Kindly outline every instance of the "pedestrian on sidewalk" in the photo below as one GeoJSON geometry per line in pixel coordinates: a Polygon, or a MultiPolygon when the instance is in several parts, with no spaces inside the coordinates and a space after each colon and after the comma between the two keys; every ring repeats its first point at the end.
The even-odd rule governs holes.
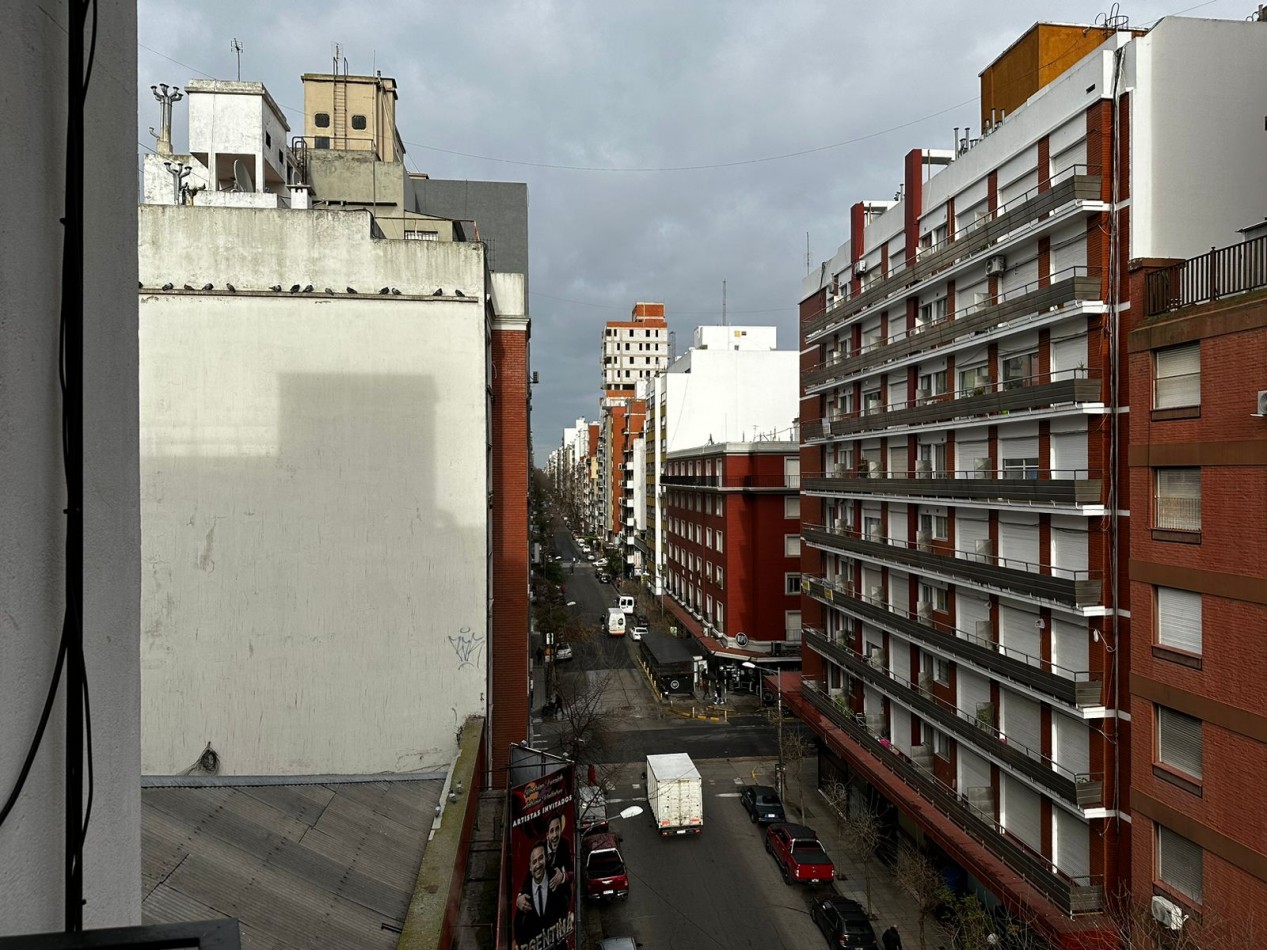
{"type": "Polygon", "coordinates": [[[892,925],[882,934],[882,942],[884,950],[902,950],[902,941],[896,927],[892,925]]]}

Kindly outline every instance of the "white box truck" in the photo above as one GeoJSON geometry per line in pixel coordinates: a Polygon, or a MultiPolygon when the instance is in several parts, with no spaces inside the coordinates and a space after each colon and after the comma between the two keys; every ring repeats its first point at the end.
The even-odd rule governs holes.
{"type": "Polygon", "coordinates": [[[647,756],[646,782],[649,807],[655,827],[664,836],[702,833],[703,825],[703,798],[701,777],[689,756],[683,752],[647,756]]]}

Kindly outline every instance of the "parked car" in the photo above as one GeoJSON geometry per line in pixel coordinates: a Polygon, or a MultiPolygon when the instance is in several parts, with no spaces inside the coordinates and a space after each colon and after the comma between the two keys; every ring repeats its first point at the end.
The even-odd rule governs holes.
{"type": "Polygon", "coordinates": [[[561,643],[555,647],[555,659],[558,661],[569,660],[573,659],[573,648],[571,644],[567,643],[561,643]]]}
{"type": "Polygon", "coordinates": [[[826,938],[829,947],[853,950],[877,950],[876,936],[867,914],[858,902],[844,897],[833,896],[814,901],[811,910],[811,916],[826,938]]]}
{"type": "Polygon", "coordinates": [[[648,628],[644,625],[634,626],[631,632],[631,636],[633,640],[640,640],[648,633],[648,628]]]}
{"type": "Polygon", "coordinates": [[[829,882],[834,878],[835,870],[832,862],[825,852],[814,831],[807,826],[785,823],[774,823],[768,826],[765,845],[766,849],[775,859],[787,884],[800,883],[822,883],[829,882]]]}
{"type": "Polygon", "coordinates": [[[780,797],[774,788],[763,785],[746,785],[740,791],[740,801],[748,812],[751,821],[764,824],[785,821],[785,813],[780,797]]]}
{"type": "Polygon", "coordinates": [[[584,836],[584,852],[583,869],[586,897],[592,900],[627,896],[629,887],[627,872],[619,848],[619,838],[613,833],[600,833],[584,836]]]}
{"type": "Polygon", "coordinates": [[[596,573],[596,578],[599,583],[605,584],[610,582],[610,576],[607,572],[600,571],[596,573]]]}

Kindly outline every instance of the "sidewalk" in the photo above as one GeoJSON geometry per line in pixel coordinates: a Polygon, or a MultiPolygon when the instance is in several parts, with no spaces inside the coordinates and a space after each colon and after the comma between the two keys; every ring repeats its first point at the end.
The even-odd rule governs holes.
{"type": "MultiPolygon", "coordinates": [[[[889,926],[896,925],[906,950],[919,950],[919,916],[914,899],[894,880],[891,870],[873,856],[865,865],[857,859],[841,835],[835,812],[817,788],[817,760],[808,758],[802,762],[800,775],[792,765],[787,770],[783,800],[788,821],[806,824],[815,830],[837,869],[836,892],[867,907],[867,873],[870,877],[871,910],[874,916],[873,925],[878,938],[889,926]]],[[[949,946],[949,937],[934,917],[925,922],[926,947],[931,950],[949,946]]],[[[758,779],[763,783],[773,785],[775,777],[772,764],[758,779]]]]}

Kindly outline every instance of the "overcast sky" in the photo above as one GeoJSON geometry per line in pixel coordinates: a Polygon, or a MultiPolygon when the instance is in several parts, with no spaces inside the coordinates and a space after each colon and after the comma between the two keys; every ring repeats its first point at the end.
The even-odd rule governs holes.
{"type": "MultiPolygon", "coordinates": [[[[336,42],[354,75],[380,70],[399,84],[397,120],[409,168],[437,177],[527,182],[530,206],[532,363],[542,379],[533,396],[533,435],[539,464],[577,418],[597,419],[600,332],[606,319],[626,319],[636,301],[663,301],[681,353],[695,326],[720,322],[723,280],[727,285],[729,323],[778,326],[780,348],[796,348],[795,313],[808,250],[815,267],[847,238],[847,210],[856,200],[891,198],[902,177],[902,156],[913,147],[950,148],[954,126],[978,128],[978,72],[1037,20],[1093,23],[1108,10],[1104,0],[1036,4],[1022,0],[918,0],[914,2],[655,0],[467,2],[313,0],[268,4],[230,0],[204,5],[140,0],[138,124],[144,146],[159,114],[148,85],[237,76],[232,39],[241,42],[241,79],[265,83],[295,132],[303,130],[301,73],[329,71],[336,42]]],[[[1253,0],[1139,0],[1120,5],[1135,27],[1175,14],[1242,19],[1254,8],[1253,0]]],[[[183,105],[177,106],[174,146],[186,146],[183,105]]]]}

